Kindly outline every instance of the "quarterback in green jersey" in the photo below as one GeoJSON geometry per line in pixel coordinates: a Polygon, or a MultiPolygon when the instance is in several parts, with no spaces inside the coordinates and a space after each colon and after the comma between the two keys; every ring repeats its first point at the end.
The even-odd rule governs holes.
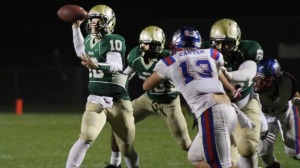
{"type": "MultiPolygon", "coordinates": [[[[151,90],[146,92],[139,97],[132,101],[133,109],[134,113],[135,123],[140,121],[153,114],[158,114],[165,120],[172,135],[183,150],[188,150],[192,142],[188,132],[187,124],[184,116],[181,109],[180,98],[180,93],[175,87],[171,81],[166,81],[155,88],[151,90]]],[[[136,73],[140,79],[144,80],[151,75],[156,64],[160,59],[166,57],[170,55],[170,51],[165,49],[164,50],[165,42],[165,35],[162,29],[156,26],[146,26],[141,32],[139,38],[139,45],[133,48],[129,53],[127,59],[128,66],[123,72],[129,75],[130,80],[136,73]]],[[[121,162],[121,158],[115,156],[120,156],[112,139],[112,152],[110,165],[106,167],[117,167],[121,162]]]]}
{"type": "Polygon", "coordinates": [[[121,36],[113,33],[116,21],[115,15],[112,9],[105,5],[95,5],[88,13],[86,26],[88,34],[84,39],[80,29],[81,20],[72,24],[73,34],[73,42],[77,56],[82,60],[81,64],[89,69],[89,82],[88,86],[89,94],[86,105],[85,111],[82,116],[81,129],[79,137],[70,150],[65,168],[78,168],[82,163],[87,151],[100,133],[106,122],[110,123],[117,143],[121,150],[121,152],[124,156],[127,167],[132,168],[139,168],[139,159],[137,154],[133,147],[133,143],[135,138],[135,128],[133,110],[127,89],[127,75],[121,74],[124,66],[125,54],[126,47],[125,44],[125,39],[121,36]]]}
{"type": "Polygon", "coordinates": [[[254,129],[247,128],[243,128],[239,125],[236,127],[234,135],[235,143],[239,156],[239,160],[236,155],[231,157],[239,164],[239,167],[248,168],[257,167],[258,162],[257,155],[257,148],[260,135],[261,114],[259,102],[254,96],[254,86],[253,79],[256,74],[257,64],[263,57],[263,50],[258,42],[251,40],[241,40],[241,31],[238,24],[234,20],[225,18],[226,19],[221,19],[215,22],[211,28],[210,35],[210,45],[218,50],[223,54],[225,63],[223,69],[224,74],[230,83],[235,89],[240,90],[240,97],[232,100],[239,108],[256,126],[254,129]]]}

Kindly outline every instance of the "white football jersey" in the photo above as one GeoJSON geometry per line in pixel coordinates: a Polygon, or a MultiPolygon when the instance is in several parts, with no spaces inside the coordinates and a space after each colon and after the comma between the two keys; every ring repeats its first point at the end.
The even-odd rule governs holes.
{"type": "Polygon", "coordinates": [[[171,56],[165,58],[159,61],[154,69],[158,74],[161,78],[166,79],[172,80],[177,88],[181,93],[191,108],[193,113],[198,117],[202,114],[203,111],[215,104],[215,101],[211,98],[211,93],[225,93],[223,86],[219,78],[219,74],[221,66],[223,66],[224,62],[223,55],[215,49],[191,49],[189,50],[179,51],[175,54],[171,56]]]}

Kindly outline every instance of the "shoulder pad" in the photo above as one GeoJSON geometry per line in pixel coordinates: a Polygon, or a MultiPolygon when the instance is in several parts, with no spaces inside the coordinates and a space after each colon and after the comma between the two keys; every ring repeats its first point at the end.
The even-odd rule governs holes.
{"type": "Polygon", "coordinates": [[[138,60],[141,55],[141,52],[138,46],[136,47],[135,47],[129,51],[127,58],[127,61],[128,65],[133,66],[133,63],[137,60],[138,60]]]}
{"type": "Polygon", "coordinates": [[[116,34],[108,34],[102,37],[104,38],[101,39],[109,39],[107,40],[112,39],[118,39],[122,41],[125,41],[125,38],[123,36],[116,34]]]}
{"type": "Polygon", "coordinates": [[[245,60],[252,60],[256,62],[257,62],[263,59],[264,52],[261,46],[258,42],[251,40],[242,40],[238,48],[243,53],[245,60]]]}

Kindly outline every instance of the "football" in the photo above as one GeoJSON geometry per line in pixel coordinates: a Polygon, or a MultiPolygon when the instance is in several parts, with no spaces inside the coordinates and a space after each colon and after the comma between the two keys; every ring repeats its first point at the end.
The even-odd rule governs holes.
{"type": "Polygon", "coordinates": [[[58,17],[62,20],[69,23],[72,23],[78,20],[84,20],[86,18],[87,14],[87,12],[81,7],[77,5],[71,4],[63,6],[57,11],[57,13],[58,17]]]}

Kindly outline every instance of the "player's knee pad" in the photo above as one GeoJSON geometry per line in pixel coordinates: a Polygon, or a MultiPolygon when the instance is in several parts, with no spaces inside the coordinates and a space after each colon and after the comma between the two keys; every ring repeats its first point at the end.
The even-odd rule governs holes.
{"type": "Polygon", "coordinates": [[[238,142],[237,146],[239,154],[244,157],[250,157],[254,154],[255,154],[257,150],[256,151],[256,146],[254,146],[252,142],[248,139],[242,139],[238,142]]]}
{"type": "MultiPolygon", "coordinates": [[[[100,122],[98,118],[99,118],[99,113],[95,112],[95,111],[88,108],[87,109],[83,115],[81,127],[80,139],[87,141],[91,143],[96,139],[101,130],[100,122]]],[[[93,108],[91,105],[90,107],[93,109],[93,108]]]]}
{"type": "Polygon", "coordinates": [[[258,156],[267,155],[268,153],[268,145],[261,140],[259,140],[258,143],[258,149],[257,150],[258,156]]]}
{"type": "Polygon", "coordinates": [[[87,132],[83,132],[81,133],[79,138],[83,140],[92,145],[92,144],[96,138],[93,137],[96,137],[92,135],[94,134],[87,132]]]}
{"type": "Polygon", "coordinates": [[[89,143],[90,144],[92,144],[96,138],[97,137],[96,133],[93,132],[95,131],[89,130],[84,130],[86,131],[82,131],[80,134],[80,137],[79,138],[89,143]]]}

